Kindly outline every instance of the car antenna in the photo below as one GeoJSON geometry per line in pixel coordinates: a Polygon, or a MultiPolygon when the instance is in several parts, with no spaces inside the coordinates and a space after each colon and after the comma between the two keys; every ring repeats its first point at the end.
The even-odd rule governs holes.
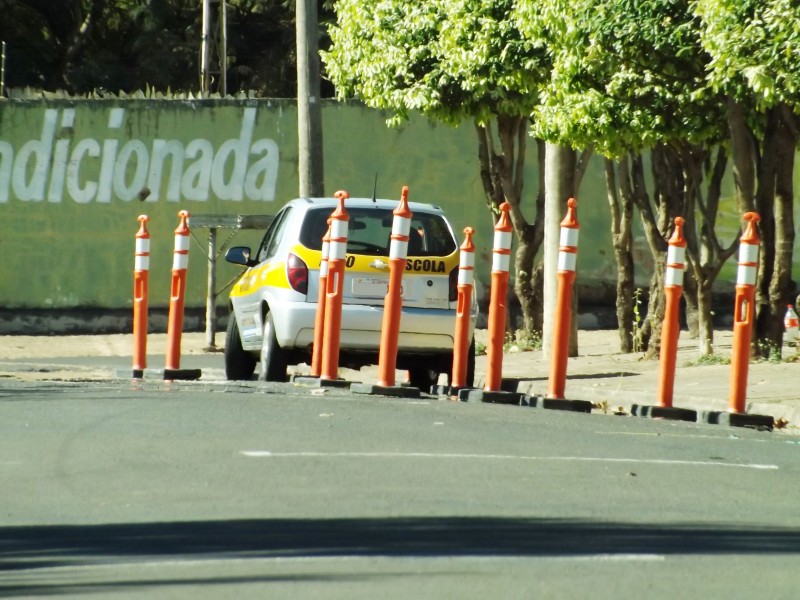
{"type": "Polygon", "coordinates": [[[378,174],[376,171],[374,182],[372,200],[375,204],[376,201],[377,185],[378,176],[378,174]]]}

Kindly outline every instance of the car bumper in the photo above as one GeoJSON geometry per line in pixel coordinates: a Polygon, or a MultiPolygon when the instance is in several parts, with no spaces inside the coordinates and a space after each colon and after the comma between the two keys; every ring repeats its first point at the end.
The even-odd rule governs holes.
{"type": "MultiPolygon", "coordinates": [[[[400,330],[398,341],[398,351],[406,352],[452,351],[456,310],[445,309],[431,310],[433,309],[404,308],[401,313],[400,330]]],[[[380,342],[384,310],[382,306],[356,305],[344,305],[342,312],[342,321],[340,337],[340,350],[377,350],[380,342]]],[[[284,348],[307,348],[313,344],[317,303],[298,303],[284,309],[273,307],[274,320],[278,342],[284,348]]],[[[474,328],[474,319],[471,319],[471,329],[474,328]]]]}

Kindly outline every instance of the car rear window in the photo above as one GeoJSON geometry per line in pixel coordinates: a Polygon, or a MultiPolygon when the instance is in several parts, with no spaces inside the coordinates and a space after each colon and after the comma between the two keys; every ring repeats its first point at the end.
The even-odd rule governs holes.
{"type": "MultiPolygon", "coordinates": [[[[389,209],[367,208],[347,208],[350,217],[348,235],[348,253],[367,255],[388,256],[393,218],[393,211],[389,209]]],[[[443,217],[439,215],[419,212],[412,217],[408,256],[448,256],[456,250],[456,243],[443,217]]],[[[300,236],[301,243],[310,249],[321,250],[322,238],[327,230],[327,220],[332,212],[327,209],[312,209],[307,213],[300,236]]]]}

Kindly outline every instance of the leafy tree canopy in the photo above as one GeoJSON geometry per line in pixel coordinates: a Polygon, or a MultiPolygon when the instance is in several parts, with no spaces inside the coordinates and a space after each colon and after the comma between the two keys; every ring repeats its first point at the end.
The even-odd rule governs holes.
{"type": "Polygon", "coordinates": [[[578,147],[590,147],[607,156],[618,156],[630,150],[637,151],[675,140],[684,140],[694,143],[720,139],[724,133],[720,99],[704,92],[707,87],[705,68],[708,58],[700,44],[699,25],[688,0],[543,0],[535,4],[522,4],[516,14],[520,29],[531,38],[544,40],[553,53],[552,82],[543,90],[541,103],[535,110],[534,131],[537,136],[578,147]]]}
{"type": "Polygon", "coordinates": [[[340,0],[335,6],[339,22],[330,28],[332,47],[322,56],[339,97],[358,97],[371,107],[392,110],[395,122],[407,118],[410,111],[419,111],[434,119],[453,124],[472,118],[482,123],[497,115],[528,116],[537,100],[539,87],[549,70],[545,50],[522,37],[511,17],[515,3],[511,0],[429,0],[424,2],[401,0],[340,0]]]}
{"type": "Polygon", "coordinates": [[[698,0],[696,9],[703,22],[701,33],[702,43],[711,56],[710,82],[717,88],[741,101],[750,96],[762,110],[781,102],[796,107],[800,102],[800,71],[797,67],[800,56],[800,4],[794,0],[698,0]]]}

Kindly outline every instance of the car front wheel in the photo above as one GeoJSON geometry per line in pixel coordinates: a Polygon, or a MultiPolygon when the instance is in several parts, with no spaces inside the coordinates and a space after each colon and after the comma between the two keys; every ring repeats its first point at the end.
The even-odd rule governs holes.
{"type": "Polygon", "coordinates": [[[264,324],[261,353],[260,356],[260,367],[258,379],[260,381],[282,382],[286,380],[287,369],[287,365],[285,356],[277,341],[273,319],[271,313],[267,313],[264,324]]]}

